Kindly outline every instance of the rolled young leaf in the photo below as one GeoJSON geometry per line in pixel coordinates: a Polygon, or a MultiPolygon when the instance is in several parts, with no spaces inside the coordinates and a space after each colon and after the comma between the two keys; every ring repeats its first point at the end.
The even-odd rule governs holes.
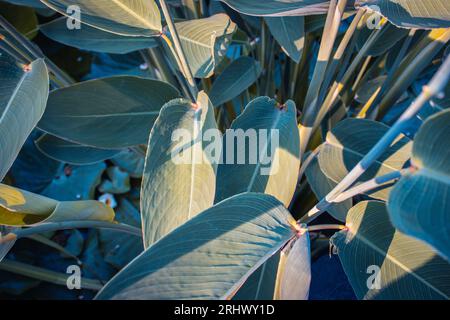
{"type": "Polygon", "coordinates": [[[117,149],[147,143],[150,130],[159,113],[162,106],[167,102],[179,96],[179,92],[169,84],[161,81],[129,76],[114,76],[114,77],[92,80],[78,83],[68,87],[52,91],[49,98],[47,109],[38,126],[42,130],[65,140],[93,147],[108,149],[117,149]]]}
{"type": "Polygon", "coordinates": [[[188,99],[176,99],[169,102],[163,107],[150,135],[141,191],[141,204],[144,246],[147,247],[177,227],[213,205],[216,179],[215,175],[217,163],[212,160],[204,149],[210,144],[202,138],[209,129],[218,132],[215,121],[213,108],[206,94],[202,90],[197,97],[197,105],[193,105],[188,99]]]}
{"type": "Polygon", "coordinates": [[[47,6],[63,15],[67,16],[71,19],[105,31],[127,36],[158,36],[162,29],[160,12],[156,3],[154,0],[78,0],[74,1],[64,0],[40,0],[47,6]]]}
{"type": "Polygon", "coordinates": [[[270,194],[274,196],[288,207],[296,187],[300,163],[299,138],[296,117],[296,107],[294,101],[289,101],[281,106],[274,100],[267,97],[259,97],[248,104],[243,113],[232,124],[231,129],[227,131],[223,138],[223,147],[222,163],[218,166],[217,175],[216,203],[233,195],[245,192],[258,192],[270,194]]]}
{"type": "Polygon", "coordinates": [[[284,246],[296,233],[296,222],[280,202],[268,195],[251,193],[245,193],[230,198],[201,213],[159,240],[115,276],[97,295],[96,299],[227,299],[231,298],[248,277],[269,258],[284,246]]]}
{"type": "Polygon", "coordinates": [[[49,89],[49,83],[47,69],[43,60],[36,60],[27,66],[19,65],[9,56],[4,52],[0,50],[0,156],[0,181],[3,179],[10,168],[27,138],[36,125],[43,114],[46,106],[49,89]]]}
{"type": "Polygon", "coordinates": [[[413,145],[412,165],[416,168],[412,173],[402,178],[396,185],[390,196],[388,203],[389,214],[395,227],[406,234],[418,238],[436,248],[443,257],[450,261],[450,147],[448,138],[450,134],[450,110],[445,110],[434,115],[427,120],[420,129],[415,138],[413,145]]]}
{"type": "Polygon", "coordinates": [[[13,226],[28,226],[48,222],[58,222],[79,220],[114,221],[114,212],[111,208],[100,202],[96,201],[69,201],[61,202],[35,194],[2,184],[0,184],[0,225],[13,226]]]}
{"type": "Polygon", "coordinates": [[[366,201],[358,204],[349,211],[346,225],[348,229],[335,234],[331,240],[336,249],[344,269],[358,299],[396,300],[450,299],[450,264],[442,258],[429,246],[396,230],[391,224],[385,203],[376,201],[366,201]]]}

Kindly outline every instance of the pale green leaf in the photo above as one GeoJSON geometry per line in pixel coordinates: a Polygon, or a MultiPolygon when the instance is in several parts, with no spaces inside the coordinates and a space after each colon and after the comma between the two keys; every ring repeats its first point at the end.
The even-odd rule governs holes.
{"type": "Polygon", "coordinates": [[[240,57],[229,65],[217,78],[214,82],[209,94],[211,101],[215,107],[217,107],[228,101],[232,100],[238,96],[254,83],[259,77],[262,70],[259,62],[250,57],[240,57]]]}
{"type": "Polygon", "coordinates": [[[331,240],[336,249],[344,269],[358,299],[398,300],[450,299],[450,265],[443,259],[430,247],[394,229],[390,222],[385,203],[376,201],[367,202],[361,202],[349,211],[346,225],[348,229],[335,234],[331,240]]]}
{"type": "Polygon", "coordinates": [[[274,196],[287,206],[292,199],[297,183],[300,164],[299,155],[299,139],[296,116],[297,110],[294,101],[289,101],[281,106],[276,101],[266,97],[259,97],[248,104],[243,113],[232,123],[231,130],[226,133],[223,138],[223,147],[222,163],[218,166],[217,177],[217,188],[215,202],[221,201],[233,195],[245,192],[257,192],[269,194],[274,196]],[[261,139],[265,135],[266,141],[261,139]]]}
{"type": "Polygon", "coordinates": [[[109,149],[118,149],[130,146],[147,143],[150,130],[159,113],[162,106],[167,102],[179,96],[178,91],[170,85],[160,81],[128,76],[117,76],[83,82],[51,92],[46,111],[38,126],[42,130],[63,139],[88,146],[109,149]]]}
{"type": "Polygon", "coordinates": [[[181,44],[193,76],[197,78],[207,78],[213,75],[215,68],[224,57],[232,36],[237,27],[226,14],[218,14],[207,18],[180,22],[175,24],[180,38],[181,44]]]}
{"type": "Polygon", "coordinates": [[[280,16],[303,15],[326,13],[329,5],[329,1],[323,0],[263,0],[265,1],[257,0],[220,0],[228,5],[235,10],[246,15],[267,16],[280,16]]]}
{"type": "Polygon", "coordinates": [[[305,24],[304,17],[296,16],[290,17],[266,17],[265,20],[272,34],[286,54],[298,64],[302,56],[302,51],[304,46],[305,38],[305,24]]]}
{"type": "Polygon", "coordinates": [[[151,132],[147,152],[141,194],[141,204],[144,244],[147,247],[177,227],[213,205],[215,186],[215,180],[216,165],[205,151],[208,144],[203,138],[203,133],[210,129],[217,129],[214,117],[214,110],[206,94],[202,91],[198,97],[196,107],[188,99],[175,99],[164,106],[151,132]]]}
{"type": "Polygon", "coordinates": [[[99,292],[97,299],[230,299],[249,276],[269,258],[284,246],[295,234],[295,221],[281,203],[271,196],[261,194],[247,193],[232,197],[199,214],[161,239],[134,260],[117,275],[99,292]]]}
{"type": "Polygon", "coordinates": [[[394,226],[404,233],[422,240],[436,248],[444,258],[450,261],[450,147],[449,143],[450,131],[450,110],[445,110],[430,117],[420,129],[414,140],[412,162],[416,170],[399,181],[391,193],[388,203],[389,212],[394,226]]]}
{"type": "Polygon", "coordinates": [[[47,6],[63,15],[67,16],[75,20],[99,29],[121,35],[130,36],[158,36],[162,29],[160,12],[156,3],[154,0],[77,0],[73,1],[65,0],[40,0],[47,6]],[[80,9],[80,13],[79,18],[72,10],[68,10],[69,6],[77,5],[80,9]]]}
{"type": "Polygon", "coordinates": [[[409,28],[429,29],[432,28],[446,28],[450,27],[450,2],[447,0],[356,0],[355,5],[357,7],[369,7],[380,13],[393,23],[400,27],[409,28]]]}
{"type": "MultiPolygon", "coordinates": [[[[370,120],[360,119],[346,119],[338,124],[329,132],[318,156],[318,160],[320,168],[325,175],[334,182],[338,183],[347,175],[381,138],[384,134],[388,131],[389,127],[381,123],[370,120]]],[[[364,181],[396,171],[401,170],[409,159],[411,154],[412,144],[406,136],[401,136],[394,141],[390,147],[361,177],[358,181],[364,181]]],[[[387,200],[389,193],[392,188],[391,184],[382,188],[371,191],[367,194],[376,199],[387,200]]]]}
{"type": "Polygon", "coordinates": [[[70,142],[48,134],[44,134],[39,139],[35,141],[36,146],[40,152],[53,159],[61,162],[76,165],[87,165],[92,164],[106,160],[118,155],[121,151],[120,149],[111,150],[105,149],[100,149],[82,145],[70,142]]]}
{"type": "Polygon", "coordinates": [[[69,46],[75,47],[84,50],[117,54],[126,54],[138,50],[151,48],[159,45],[155,37],[134,37],[124,36],[100,30],[100,29],[84,25],[79,29],[69,29],[67,26],[67,18],[58,18],[48,23],[40,25],[40,29],[44,34],[44,35],[51,39],[69,46]]]}
{"type": "Polygon", "coordinates": [[[10,168],[27,138],[43,114],[46,106],[49,89],[49,83],[47,69],[43,60],[37,60],[33,62],[27,67],[22,66],[18,64],[4,52],[0,50],[0,161],[0,181],[3,179],[10,168]]]}

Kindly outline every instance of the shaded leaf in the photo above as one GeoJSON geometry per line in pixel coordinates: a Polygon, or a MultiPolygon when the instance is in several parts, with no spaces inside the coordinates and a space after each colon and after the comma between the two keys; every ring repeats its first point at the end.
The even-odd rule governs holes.
{"type": "Polygon", "coordinates": [[[173,231],[157,242],[132,262],[109,282],[98,294],[97,299],[227,299],[232,297],[246,279],[263,263],[295,235],[295,221],[281,203],[271,196],[261,194],[247,193],[230,198],[201,213],[173,231]]]}
{"type": "Polygon", "coordinates": [[[116,149],[146,143],[151,128],[162,106],[167,102],[179,96],[178,90],[165,82],[129,76],[116,76],[83,82],[64,88],[53,91],[50,95],[46,111],[38,125],[41,130],[66,140],[89,146],[108,149],[116,149]]]}
{"type": "Polygon", "coordinates": [[[111,150],[94,148],[70,142],[48,134],[43,134],[35,143],[39,151],[51,158],[58,161],[75,165],[87,165],[92,164],[106,160],[118,155],[121,151],[120,149],[111,150]]]}
{"type": "Polygon", "coordinates": [[[286,54],[298,64],[302,56],[302,51],[304,46],[305,38],[305,24],[304,17],[296,16],[291,17],[266,17],[265,20],[272,34],[286,54]]]}
{"type": "Polygon", "coordinates": [[[391,219],[395,227],[406,234],[422,240],[436,248],[444,258],[450,261],[450,149],[448,141],[450,134],[450,109],[436,114],[429,118],[420,129],[415,138],[413,148],[412,162],[416,170],[399,181],[391,193],[388,203],[388,207],[391,219]]]}
{"type": "Polygon", "coordinates": [[[250,57],[240,57],[229,65],[217,78],[214,82],[209,94],[211,101],[215,107],[217,107],[228,101],[232,100],[238,96],[254,83],[259,77],[262,70],[259,62],[250,57]]]}
{"type": "Polygon", "coordinates": [[[386,300],[393,299],[397,300],[404,299],[420,300],[425,299],[449,299],[450,293],[450,265],[436,254],[434,250],[430,247],[394,229],[390,222],[385,203],[374,201],[361,202],[350,210],[347,216],[347,224],[348,229],[335,234],[331,240],[336,249],[345,271],[356,294],[359,299],[375,299],[386,300]],[[378,274],[378,283],[374,282],[378,274]]]}
{"type": "Polygon", "coordinates": [[[106,170],[107,176],[108,174],[109,179],[105,179],[99,187],[99,191],[103,193],[108,193],[121,194],[126,193],[130,191],[130,176],[124,171],[122,171],[119,167],[110,167],[106,170]]]}
{"type": "Polygon", "coordinates": [[[151,132],[148,146],[141,193],[141,203],[144,243],[146,248],[165,235],[194,216],[213,205],[215,186],[215,178],[216,166],[204,151],[208,143],[203,140],[203,133],[210,129],[216,129],[216,125],[213,108],[206,94],[202,91],[198,96],[196,108],[188,99],[175,99],[164,106],[151,132]]]}
{"type": "Polygon", "coordinates": [[[30,39],[34,38],[38,31],[38,20],[34,9],[29,7],[18,6],[10,3],[0,2],[0,14],[12,24],[16,29],[18,31],[30,39]]]}

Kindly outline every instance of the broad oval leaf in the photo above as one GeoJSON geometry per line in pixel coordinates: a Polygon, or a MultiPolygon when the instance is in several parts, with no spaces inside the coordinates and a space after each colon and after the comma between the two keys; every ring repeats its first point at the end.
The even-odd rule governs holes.
{"type": "Polygon", "coordinates": [[[349,211],[346,224],[348,229],[335,234],[331,240],[336,249],[344,269],[357,297],[361,299],[399,300],[404,299],[411,300],[434,299],[450,299],[450,264],[443,259],[430,247],[415,239],[395,230],[390,221],[385,203],[376,201],[366,201],[358,204],[349,211]]]}
{"type": "Polygon", "coordinates": [[[309,233],[307,232],[300,235],[281,251],[281,260],[284,260],[278,271],[278,283],[275,298],[277,300],[308,300],[311,278],[311,254],[309,233]]]}
{"type": "Polygon", "coordinates": [[[176,28],[179,35],[181,44],[193,76],[197,78],[207,78],[213,75],[215,68],[224,57],[231,39],[232,34],[236,31],[236,26],[226,14],[217,14],[207,18],[180,22],[176,23],[176,28]]]}
{"type": "Polygon", "coordinates": [[[49,98],[47,109],[38,126],[41,130],[66,140],[93,147],[109,149],[117,149],[147,143],[150,130],[159,113],[162,106],[167,102],[179,96],[179,92],[169,84],[160,81],[128,76],[118,76],[108,78],[86,81],[64,88],[52,91],[49,98]]]}
{"type": "Polygon", "coordinates": [[[177,227],[214,204],[215,180],[216,165],[205,151],[208,144],[203,138],[203,134],[210,129],[217,131],[213,108],[206,94],[202,91],[198,97],[196,107],[188,99],[177,99],[165,104],[151,132],[147,152],[141,191],[141,206],[144,242],[144,246],[147,247],[177,227]]]}
{"type": "Polygon", "coordinates": [[[49,82],[47,69],[43,60],[36,60],[26,67],[18,64],[4,52],[0,50],[0,161],[0,181],[4,178],[7,172],[10,168],[27,138],[42,116],[46,107],[49,89],[49,82]]]}
{"type": "Polygon", "coordinates": [[[39,195],[2,184],[0,184],[0,225],[13,226],[28,226],[48,222],[58,222],[79,220],[114,221],[114,212],[111,208],[100,202],[88,200],[86,201],[69,201],[61,202],[39,195]]]}
{"type": "Polygon", "coordinates": [[[68,29],[66,18],[59,18],[41,25],[40,28],[44,35],[51,39],[69,46],[75,47],[84,50],[117,54],[126,54],[138,50],[151,48],[159,45],[155,37],[134,37],[124,36],[104,31],[84,24],[80,29],[68,29]]]}
{"type": "Polygon", "coordinates": [[[216,108],[226,102],[231,100],[237,97],[255,82],[261,74],[261,67],[259,62],[250,57],[240,57],[229,65],[217,78],[214,82],[209,94],[211,101],[216,108]]]}
{"type": "Polygon", "coordinates": [[[450,110],[445,110],[429,118],[420,129],[414,140],[412,162],[416,170],[399,181],[391,193],[388,203],[389,213],[394,226],[404,233],[422,240],[436,248],[444,258],[450,261],[450,147],[448,141],[450,134],[450,110]]]}
{"type": "MultiPolygon", "coordinates": [[[[379,122],[363,119],[347,119],[337,124],[328,134],[325,142],[322,146],[318,158],[319,165],[324,174],[335,183],[339,183],[358,163],[371,149],[389,129],[389,127],[379,122]]],[[[361,177],[358,181],[364,181],[396,171],[401,170],[409,159],[411,154],[412,144],[410,140],[405,136],[401,136],[395,140],[391,146],[361,177]]],[[[387,200],[392,187],[390,184],[382,188],[371,191],[367,194],[376,199],[387,200]]]]}
{"type": "Polygon", "coordinates": [[[271,194],[288,206],[295,191],[300,164],[299,155],[299,139],[296,116],[296,107],[294,101],[289,101],[284,105],[280,106],[276,101],[267,97],[259,97],[248,104],[244,111],[232,124],[231,129],[227,131],[223,138],[223,149],[222,162],[217,169],[216,203],[233,195],[245,192],[257,192],[271,194]]]}
{"type": "Polygon", "coordinates": [[[291,17],[266,17],[265,20],[272,34],[286,54],[297,63],[300,61],[305,41],[305,24],[304,17],[296,16],[291,17]]]}
{"type": "Polygon", "coordinates": [[[232,197],[199,214],[158,241],[115,276],[97,295],[97,299],[228,299],[232,297],[246,279],[269,258],[284,246],[286,242],[295,235],[296,222],[282,204],[273,197],[262,194],[247,193],[232,197]]]}
{"type": "Polygon", "coordinates": [[[246,15],[265,16],[280,16],[303,15],[326,13],[330,2],[326,0],[263,0],[265,1],[257,0],[220,0],[235,10],[246,15]]]}
{"type": "Polygon", "coordinates": [[[367,7],[373,9],[380,13],[393,23],[400,27],[425,29],[438,28],[446,28],[450,27],[450,2],[447,0],[356,0],[355,5],[357,7],[367,7]]]}
{"type": "MultiPolygon", "coordinates": [[[[321,169],[318,162],[316,157],[308,166],[306,170],[305,169],[305,174],[309,184],[317,199],[322,199],[331,191],[336,187],[337,183],[332,180],[325,175],[321,169]]],[[[333,203],[327,210],[334,218],[340,221],[345,221],[348,210],[350,210],[352,206],[352,199],[348,199],[340,203],[333,203]]]]}
{"type": "Polygon", "coordinates": [[[48,134],[43,134],[35,143],[38,150],[50,158],[65,163],[76,165],[89,165],[109,159],[119,154],[122,150],[118,149],[112,150],[94,148],[70,142],[48,134]]]}
{"type": "Polygon", "coordinates": [[[154,0],[78,0],[74,1],[64,0],[40,0],[47,6],[63,15],[67,16],[72,19],[102,30],[126,36],[154,36],[159,35],[162,29],[160,12],[156,3],[154,0]],[[74,9],[73,5],[78,6],[80,11],[78,15],[74,9]]]}

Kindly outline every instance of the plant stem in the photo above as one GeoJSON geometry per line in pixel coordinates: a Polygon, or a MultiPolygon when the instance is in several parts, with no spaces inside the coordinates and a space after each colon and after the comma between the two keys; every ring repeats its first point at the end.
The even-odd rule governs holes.
{"type": "MultiPolygon", "coordinates": [[[[18,274],[35,279],[59,285],[67,286],[67,281],[68,275],[66,274],[53,271],[31,265],[15,261],[8,260],[4,259],[0,264],[0,270],[2,270],[13,273],[18,274]]],[[[96,291],[100,290],[104,285],[98,280],[82,278],[81,283],[82,288],[96,291]]]]}
{"type": "Polygon", "coordinates": [[[176,52],[178,57],[177,62],[178,60],[180,64],[180,68],[185,76],[188,83],[191,94],[196,99],[198,92],[195,81],[189,66],[178,35],[175,25],[171,16],[165,0],[160,0],[161,9],[166,20],[167,25],[173,40],[176,52]]]}
{"type": "MultiPolygon", "coordinates": [[[[431,98],[441,93],[445,88],[450,79],[450,55],[434,76],[428,85],[423,87],[422,92],[381,139],[333,190],[305,215],[309,222],[316,218],[322,213],[335,201],[338,196],[348,188],[375,162],[386,150],[399,135],[409,122],[431,98]]],[[[303,222],[303,218],[299,221],[303,222]]]]}
{"type": "Polygon", "coordinates": [[[0,15],[0,26],[4,28],[14,39],[26,49],[27,49],[32,56],[36,59],[40,58],[44,60],[47,66],[51,73],[52,73],[62,82],[64,86],[68,86],[74,83],[74,80],[69,77],[50,60],[39,50],[37,50],[34,44],[14,28],[4,17],[0,15]]]}
{"type": "Polygon", "coordinates": [[[320,231],[325,230],[335,229],[340,230],[346,229],[346,227],[345,225],[329,224],[322,224],[324,225],[320,225],[308,226],[308,232],[320,231]]]}
{"type": "Polygon", "coordinates": [[[39,234],[52,231],[65,230],[70,229],[89,228],[93,228],[108,229],[126,233],[137,236],[142,236],[142,233],[140,229],[136,227],[124,224],[114,223],[102,221],[63,221],[65,222],[45,223],[33,227],[21,229],[17,229],[13,231],[0,239],[0,244],[10,241],[36,234],[39,234]]]}

